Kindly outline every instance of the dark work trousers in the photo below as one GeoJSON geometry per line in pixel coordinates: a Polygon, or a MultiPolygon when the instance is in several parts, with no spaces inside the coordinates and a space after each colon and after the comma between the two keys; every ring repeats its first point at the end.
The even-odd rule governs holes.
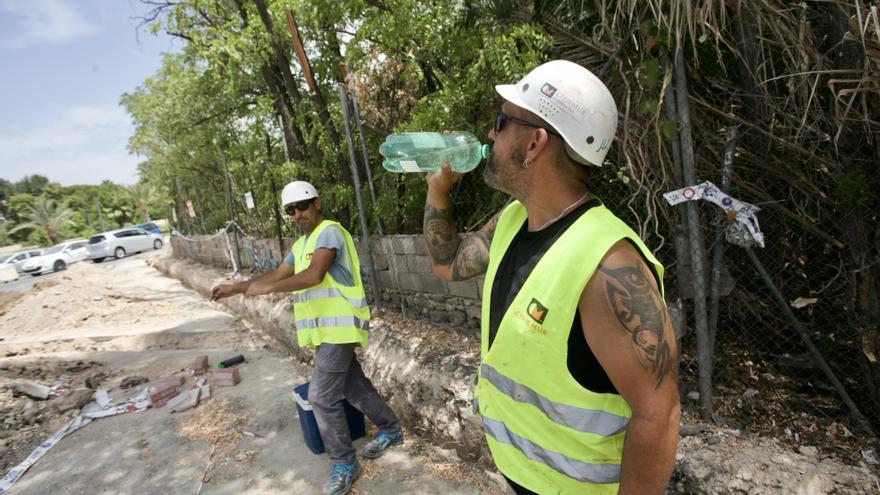
{"type": "Polygon", "coordinates": [[[327,453],[334,463],[353,463],[356,459],[356,451],[353,446],[343,407],[341,400],[346,399],[384,432],[398,431],[400,423],[393,412],[379,395],[372,383],[364,374],[355,354],[356,344],[333,344],[323,343],[316,349],[315,368],[309,385],[309,402],[312,406],[327,453]]]}

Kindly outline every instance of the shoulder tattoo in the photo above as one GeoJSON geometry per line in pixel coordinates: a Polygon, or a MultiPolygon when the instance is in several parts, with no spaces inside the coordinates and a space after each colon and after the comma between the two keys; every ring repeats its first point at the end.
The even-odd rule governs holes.
{"type": "Polygon", "coordinates": [[[643,263],[612,269],[600,266],[600,271],[607,277],[605,289],[608,301],[623,330],[629,334],[631,344],[641,365],[651,371],[656,380],[655,389],[658,388],[667,374],[673,373],[676,360],[673,354],[673,349],[664,333],[668,318],[664,303],[659,293],[649,281],[653,276],[643,263]]]}

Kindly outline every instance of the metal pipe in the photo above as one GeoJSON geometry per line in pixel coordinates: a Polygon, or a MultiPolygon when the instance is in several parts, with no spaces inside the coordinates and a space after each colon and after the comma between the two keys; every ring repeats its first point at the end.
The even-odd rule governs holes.
{"type": "MultiPolygon", "coordinates": [[[[344,64],[345,72],[343,79],[348,81],[348,87],[351,97],[354,120],[357,128],[361,151],[371,198],[371,203],[375,211],[377,203],[377,198],[372,177],[365,139],[361,121],[357,96],[351,81],[350,74],[348,70],[347,64],[344,64]]],[[[377,231],[380,236],[384,236],[384,229],[380,217],[376,211],[376,217],[377,231]]]]}
{"type": "MultiPolygon", "coordinates": [[[[696,334],[697,338],[700,402],[704,419],[711,420],[713,415],[712,410],[713,395],[712,384],[712,352],[709,346],[705,283],[704,239],[700,228],[701,224],[698,207],[695,202],[689,201],[686,205],[688,216],[688,231],[691,259],[696,334]]],[[[677,112],[680,125],[679,137],[684,179],[687,184],[697,184],[694,158],[684,57],[680,44],[676,49],[674,61],[674,74],[677,112]]]]}
{"type": "Polygon", "coordinates": [[[359,213],[360,221],[362,232],[362,238],[366,251],[367,261],[371,274],[373,294],[378,313],[382,312],[381,303],[381,289],[374,261],[372,255],[372,249],[371,244],[360,187],[360,183],[359,174],[357,170],[355,153],[350,128],[345,87],[343,83],[339,83],[338,87],[349,154],[351,171],[359,213]]]}

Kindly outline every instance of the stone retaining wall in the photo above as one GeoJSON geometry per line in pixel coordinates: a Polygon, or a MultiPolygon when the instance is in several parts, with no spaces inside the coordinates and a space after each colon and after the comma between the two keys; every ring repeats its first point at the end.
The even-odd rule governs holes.
{"type": "MultiPolygon", "coordinates": [[[[393,308],[405,316],[456,331],[466,336],[477,337],[479,333],[480,309],[480,296],[483,285],[483,277],[465,281],[451,282],[442,281],[433,274],[423,236],[403,235],[394,235],[373,238],[371,246],[379,283],[382,289],[382,304],[393,308]]],[[[179,236],[171,236],[171,244],[175,257],[191,259],[210,266],[232,268],[226,236],[196,236],[186,239],[179,236]]],[[[264,272],[275,268],[283,260],[277,239],[251,239],[241,237],[239,241],[239,254],[243,271],[264,272]]],[[[355,242],[360,258],[362,275],[366,286],[368,298],[375,304],[372,288],[372,274],[368,264],[368,253],[361,241],[357,238],[355,242]]],[[[284,239],[285,255],[295,239],[284,239]]],[[[229,246],[234,246],[233,237],[229,236],[229,246]]]]}

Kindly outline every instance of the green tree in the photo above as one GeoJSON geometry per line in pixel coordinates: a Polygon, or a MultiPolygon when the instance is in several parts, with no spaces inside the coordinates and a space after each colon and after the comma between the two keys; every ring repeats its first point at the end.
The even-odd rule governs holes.
{"type": "Polygon", "coordinates": [[[14,187],[10,181],[0,178],[0,216],[7,216],[8,201],[9,197],[14,193],[14,187]]]}
{"type": "Polygon", "coordinates": [[[59,240],[59,233],[63,227],[75,224],[71,217],[76,213],[63,204],[59,206],[53,199],[39,198],[35,203],[23,216],[25,221],[23,223],[19,223],[8,232],[12,234],[19,231],[27,230],[40,232],[50,244],[55,245],[59,240]]]}
{"type": "Polygon", "coordinates": [[[141,223],[150,221],[150,207],[156,204],[160,199],[156,189],[149,183],[144,181],[141,181],[126,188],[127,197],[137,214],[140,214],[141,223]]]}
{"type": "Polygon", "coordinates": [[[7,220],[14,224],[20,222],[25,214],[34,206],[36,199],[33,195],[26,193],[22,193],[18,194],[14,194],[8,198],[7,207],[7,220]]]}
{"type": "Polygon", "coordinates": [[[35,174],[35,175],[26,176],[14,184],[15,191],[18,193],[26,193],[35,196],[40,195],[45,187],[49,184],[49,179],[43,176],[35,174]]]}

